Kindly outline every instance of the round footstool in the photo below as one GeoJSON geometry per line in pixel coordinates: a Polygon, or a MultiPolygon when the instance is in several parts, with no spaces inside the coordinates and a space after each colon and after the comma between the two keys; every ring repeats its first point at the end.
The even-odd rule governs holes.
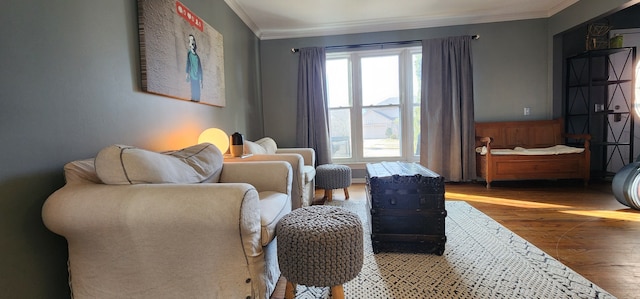
{"type": "Polygon", "coordinates": [[[282,275],[287,279],[285,298],[295,298],[296,284],[320,287],[331,287],[332,298],[345,298],[342,285],[356,277],[362,269],[363,261],[363,228],[359,217],[354,213],[343,208],[332,206],[323,206],[317,205],[297,209],[284,216],[276,226],[278,261],[282,275]]]}
{"type": "Polygon", "coordinates": [[[348,187],[351,185],[351,168],[345,165],[329,164],[318,165],[316,169],[316,186],[320,188],[324,189],[324,198],[332,202],[332,189],[344,189],[345,199],[349,199],[348,187]]]}

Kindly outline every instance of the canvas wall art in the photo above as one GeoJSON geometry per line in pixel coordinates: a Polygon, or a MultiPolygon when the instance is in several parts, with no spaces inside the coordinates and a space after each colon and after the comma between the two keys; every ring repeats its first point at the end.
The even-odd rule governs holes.
{"type": "Polygon", "coordinates": [[[178,1],[172,0],[138,0],[138,14],[141,66],[142,90],[151,93],[163,95],[173,98],[221,107],[225,107],[225,94],[223,40],[222,35],[205,22],[194,12],[178,1]]]}

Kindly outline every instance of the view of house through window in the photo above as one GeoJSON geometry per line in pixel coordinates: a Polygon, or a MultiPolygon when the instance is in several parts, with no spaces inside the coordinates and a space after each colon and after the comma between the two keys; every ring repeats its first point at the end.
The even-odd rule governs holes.
{"type": "Polygon", "coordinates": [[[330,124],[330,134],[333,160],[345,162],[363,162],[389,160],[417,161],[419,157],[420,104],[421,70],[421,47],[332,53],[327,53],[327,84],[330,124]]]}

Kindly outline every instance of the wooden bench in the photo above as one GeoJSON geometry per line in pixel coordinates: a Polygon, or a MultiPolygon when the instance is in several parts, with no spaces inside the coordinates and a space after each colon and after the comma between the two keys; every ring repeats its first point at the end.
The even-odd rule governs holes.
{"type": "Polygon", "coordinates": [[[563,130],[563,118],[552,120],[519,121],[475,123],[476,147],[486,146],[486,154],[476,153],[476,164],[477,176],[485,180],[487,188],[491,188],[491,182],[501,180],[567,179],[583,179],[586,186],[590,177],[590,152],[589,148],[590,134],[565,134],[563,130]],[[549,147],[565,144],[566,139],[576,141],[581,141],[580,147],[584,147],[584,151],[580,153],[549,155],[499,155],[491,154],[491,149],[512,149],[519,147],[528,149],[549,147]]]}

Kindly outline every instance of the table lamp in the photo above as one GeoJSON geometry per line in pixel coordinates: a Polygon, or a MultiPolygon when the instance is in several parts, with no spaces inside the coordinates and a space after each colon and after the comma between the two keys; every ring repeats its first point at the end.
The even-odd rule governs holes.
{"type": "Polygon", "coordinates": [[[216,146],[220,150],[222,154],[225,154],[229,148],[230,141],[229,137],[225,132],[220,129],[216,128],[209,128],[201,133],[198,139],[198,144],[207,142],[212,144],[216,146]]]}

